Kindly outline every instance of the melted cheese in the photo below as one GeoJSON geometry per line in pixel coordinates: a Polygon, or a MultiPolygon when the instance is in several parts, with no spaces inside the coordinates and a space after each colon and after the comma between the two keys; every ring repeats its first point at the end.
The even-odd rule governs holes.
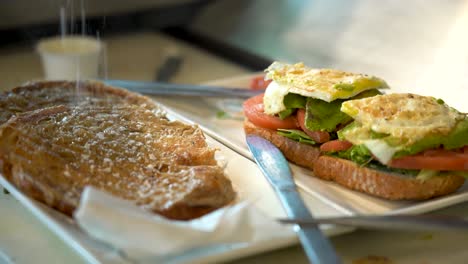
{"type": "Polygon", "coordinates": [[[411,94],[387,94],[361,99],[345,101],[342,105],[341,110],[355,119],[360,124],[354,128],[342,131],[344,138],[356,145],[363,144],[383,163],[387,163],[395,152],[413,144],[429,135],[448,135],[452,130],[458,121],[463,118],[462,114],[445,104],[438,102],[435,98],[411,94]],[[383,139],[372,140],[370,131],[386,134],[391,138],[392,146],[388,145],[383,139]]]}
{"type": "Polygon", "coordinates": [[[271,105],[266,108],[266,112],[270,114],[278,113],[278,109],[285,109],[281,99],[288,93],[293,93],[330,102],[337,99],[346,99],[354,96],[366,90],[388,88],[388,86],[385,81],[377,77],[340,71],[332,69],[314,69],[306,67],[303,63],[289,64],[274,62],[266,71],[266,79],[270,79],[277,84],[271,85],[267,88],[266,95],[269,93],[272,96],[267,96],[267,100],[271,100],[271,102],[264,101],[265,105],[271,105]],[[274,93],[282,98],[273,99],[274,93]],[[274,91],[267,91],[270,89],[274,91]]]}

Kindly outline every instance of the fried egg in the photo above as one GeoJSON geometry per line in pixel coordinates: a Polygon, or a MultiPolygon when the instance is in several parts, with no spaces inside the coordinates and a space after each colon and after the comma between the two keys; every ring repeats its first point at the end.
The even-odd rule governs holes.
{"type": "Polygon", "coordinates": [[[289,93],[293,93],[308,97],[316,98],[328,102],[338,99],[348,99],[366,90],[388,88],[387,83],[382,79],[372,76],[347,72],[331,69],[315,69],[307,67],[302,63],[292,64],[288,64],[275,62],[266,69],[266,79],[271,79],[272,81],[266,90],[264,98],[264,111],[268,114],[275,114],[285,109],[283,102],[284,96],[289,93]]]}
{"type": "Polygon", "coordinates": [[[459,120],[463,119],[464,115],[444,103],[440,100],[431,97],[405,93],[406,94],[400,94],[395,93],[347,101],[342,104],[341,111],[353,117],[359,125],[352,129],[347,130],[343,130],[343,137],[355,145],[364,144],[382,163],[386,164],[392,157],[395,152],[404,148],[412,145],[430,135],[437,135],[444,136],[449,134],[454,128],[459,120]],[[372,133],[378,133],[386,135],[387,140],[379,139],[372,139],[372,133]]]}

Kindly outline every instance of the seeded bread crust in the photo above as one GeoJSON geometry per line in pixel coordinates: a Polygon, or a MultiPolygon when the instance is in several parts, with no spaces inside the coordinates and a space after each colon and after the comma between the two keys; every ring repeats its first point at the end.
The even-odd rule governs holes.
{"type": "Polygon", "coordinates": [[[255,125],[249,121],[245,119],[244,126],[244,130],[246,134],[250,134],[257,135],[266,139],[271,142],[280,149],[286,158],[290,161],[296,164],[313,170],[313,165],[316,161],[320,155],[320,151],[318,147],[306,144],[302,144],[290,139],[280,135],[274,130],[262,128],[255,125]]]}
{"type": "Polygon", "coordinates": [[[288,160],[296,164],[313,170],[315,176],[324,180],[333,181],[347,188],[355,190],[379,197],[391,200],[423,200],[452,193],[462,186],[466,180],[462,177],[457,175],[452,175],[440,177],[433,177],[425,181],[394,175],[369,168],[361,167],[352,161],[324,155],[320,156],[319,148],[297,142],[277,134],[274,130],[266,129],[256,126],[249,121],[244,121],[244,127],[245,133],[258,135],[268,140],[278,147],[288,160]]]}
{"type": "Polygon", "coordinates": [[[339,184],[348,188],[391,200],[422,200],[444,195],[454,192],[464,184],[465,180],[462,176],[454,175],[435,177],[425,180],[420,180],[413,178],[407,178],[378,171],[370,168],[362,167],[351,161],[334,157],[326,156],[322,156],[314,163],[314,175],[325,180],[334,181],[339,184]]]}

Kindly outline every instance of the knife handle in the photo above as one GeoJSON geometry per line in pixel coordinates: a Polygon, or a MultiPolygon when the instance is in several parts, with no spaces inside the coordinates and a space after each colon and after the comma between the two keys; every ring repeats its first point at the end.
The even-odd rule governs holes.
{"type": "MultiPolygon", "coordinates": [[[[317,225],[307,225],[301,226],[299,223],[293,226],[296,233],[297,233],[306,254],[313,264],[338,264],[343,262],[341,260],[337,255],[331,243],[323,234],[317,225]]],[[[313,219],[313,218],[296,189],[291,187],[289,188],[281,188],[278,193],[282,193],[279,197],[288,216],[293,218],[304,219],[313,219]],[[289,203],[286,201],[297,201],[294,203],[289,203]]]]}

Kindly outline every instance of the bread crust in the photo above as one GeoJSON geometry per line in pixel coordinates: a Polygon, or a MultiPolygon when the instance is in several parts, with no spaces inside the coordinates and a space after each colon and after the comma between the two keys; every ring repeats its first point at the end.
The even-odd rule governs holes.
{"type": "Polygon", "coordinates": [[[300,143],[277,134],[276,131],[259,127],[247,120],[244,123],[244,130],[246,134],[254,134],[262,137],[268,140],[278,147],[288,160],[296,164],[313,170],[313,175],[324,180],[333,181],[347,188],[355,190],[379,197],[391,200],[422,200],[444,195],[454,192],[464,184],[465,180],[462,176],[454,175],[448,175],[440,177],[433,177],[427,180],[420,180],[413,178],[408,178],[360,166],[352,161],[324,155],[321,155],[318,147],[300,143]]]}
{"type": "Polygon", "coordinates": [[[290,161],[296,164],[313,170],[313,166],[320,154],[320,151],[318,147],[306,144],[299,143],[295,141],[280,135],[274,130],[258,127],[246,119],[244,122],[244,130],[246,134],[250,134],[257,135],[266,139],[271,142],[280,149],[285,157],[290,161]]]}
{"type": "Polygon", "coordinates": [[[394,175],[365,167],[361,167],[357,164],[351,161],[334,157],[322,155],[314,164],[314,175],[322,179],[332,181],[348,188],[390,200],[422,200],[444,195],[454,192],[463,185],[465,180],[462,176],[454,175],[450,175],[435,177],[425,180],[420,180],[413,178],[407,178],[402,176],[394,175]]]}

